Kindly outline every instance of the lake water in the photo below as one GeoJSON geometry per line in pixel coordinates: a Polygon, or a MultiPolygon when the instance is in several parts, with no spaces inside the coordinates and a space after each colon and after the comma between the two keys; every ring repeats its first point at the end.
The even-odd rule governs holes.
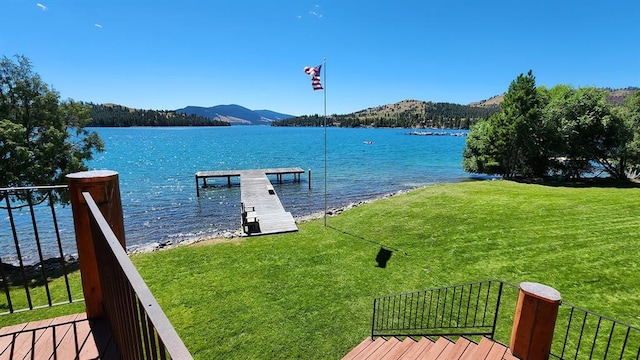
{"type": "MultiPolygon", "coordinates": [[[[233,126],[204,128],[95,128],[104,141],[106,150],[89,163],[89,168],[114,170],[119,173],[127,245],[131,248],[150,243],[172,243],[214,236],[240,228],[240,193],[239,180],[235,179],[232,187],[226,187],[226,178],[207,181],[216,186],[201,190],[201,196],[197,198],[194,175],[197,171],[253,169],[281,167],[300,167],[311,172],[312,182],[309,190],[307,173],[303,174],[301,183],[293,182],[293,175],[284,175],[284,184],[273,185],[285,208],[296,217],[324,211],[324,186],[325,130],[321,128],[297,128],[254,126],[233,126]]],[[[471,177],[461,167],[465,136],[408,136],[409,129],[360,129],[326,128],[327,205],[330,209],[403,190],[440,182],[456,182],[471,177]]],[[[0,254],[12,248],[13,241],[3,222],[0,236],[0,254]]],[[[70,220],[70,207],[58,207],[63,236],[70,233],[63,224],[70,220]]],[[[30,220],[27,210],[17,213],[17,219],[30,220]]]]}

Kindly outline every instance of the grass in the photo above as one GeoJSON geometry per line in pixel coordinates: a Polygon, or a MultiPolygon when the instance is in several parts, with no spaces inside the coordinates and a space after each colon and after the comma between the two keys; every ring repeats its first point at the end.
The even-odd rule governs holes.
{"type": "MultiPolygon", "coordinates": [[[[223,358],[340,358],[369,334],[373,297],[494,278],[514,283],[525,281],[541,282],[557,289],[566,301],[636,326],[640,325],[640,237],[640,187],[558,187],[501,181],[485,181],[435,185],[358,207],[329,218],[327,228],[320,219],[300,224],[298,233],[240,239],[214,244],[204,243],[131,257],[136,266],[195,358],[200,359],[223,358]],[[381,246],[393,249],[393,254],[385,268],[376,267],[376,256],[381,246]]],[[[15,323],[11,316],[0,319],[15,323]]]]}

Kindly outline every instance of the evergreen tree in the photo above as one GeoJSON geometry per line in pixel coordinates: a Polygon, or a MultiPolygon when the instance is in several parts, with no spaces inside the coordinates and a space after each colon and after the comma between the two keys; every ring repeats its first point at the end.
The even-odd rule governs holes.
{"type": "Polygon", "coordinates": [[[39,75],[33,72],[31,62],[25,56],[15,56],[16,62],[4,56],[0,61],[0,187],[9,187],[58,184],[66,183],[65,174],[87,170],[86,162],[92,159],[94,152],[103,151],[103,143],[96,133],[88,131],[84,128],[90,121],[89,108],[81,103],[70,100],[61,101],[59,94],[42,81],[39,75]]]}

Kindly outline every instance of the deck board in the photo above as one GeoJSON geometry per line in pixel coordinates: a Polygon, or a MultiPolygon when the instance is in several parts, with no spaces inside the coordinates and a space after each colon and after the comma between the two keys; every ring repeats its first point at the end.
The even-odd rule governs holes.
{"type": "Polygon", "coordinates": [[[110,329],[105,319],[88,320],[84,313],[5,327],[0,330],[0,360],[29,358],[36,359],[119,359],[118,352],[112,338],[110,329]]]}

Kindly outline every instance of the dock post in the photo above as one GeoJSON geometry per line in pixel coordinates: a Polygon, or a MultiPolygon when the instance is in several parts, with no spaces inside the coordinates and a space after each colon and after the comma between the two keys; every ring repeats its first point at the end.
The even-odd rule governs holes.
{"type": "Polygon", "coordinates": [[[227,176],[227,186],[230,187],[231,187],[231,179],[230,181],[231,177],[229,176],[227,176]]]}
{"type": "Polygon", "coordinates": [[[308,188],[310,191],[311,187],[311,169],[308,169],[308,188]]]}
{"type": "Polygon", "coordinates": [[[199,186],[198,177],[196,174],[195,179],[196,185],[196,189],[197,197],[200,197],[199,186]]]}

